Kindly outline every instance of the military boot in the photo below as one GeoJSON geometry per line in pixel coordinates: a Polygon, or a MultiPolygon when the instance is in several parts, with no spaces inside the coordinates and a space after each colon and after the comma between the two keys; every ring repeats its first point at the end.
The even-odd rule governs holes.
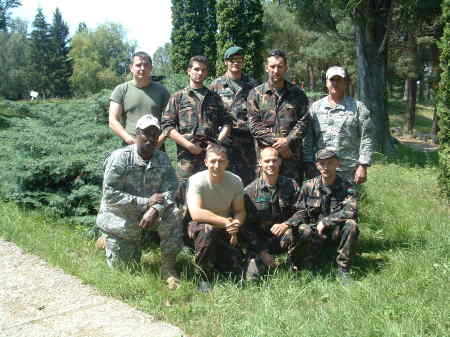
{"type": "Polygon", "coordinates": [[[163,255],[162,258],[161,273],[162,277],[166,280],[167,285],[170,290],[174,290],[178,288],[180,285],[180,280],[176,271],[175,265],[176,259],[176,255],[163,255]]]}

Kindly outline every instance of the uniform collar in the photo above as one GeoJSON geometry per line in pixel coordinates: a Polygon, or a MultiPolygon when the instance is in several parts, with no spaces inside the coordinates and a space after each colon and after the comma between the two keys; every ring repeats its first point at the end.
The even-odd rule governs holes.
{"type": "Polygon", "coordinates": [[[153,153],[152,157],[148,160],[147,161],[142,158],[139,154],[137,150],[137,145],[135,144],[132,145],[133,149],[133,154],[135,163],[139,166],[150,167],[151,167],[152,159],[154,159],[156,149],[153,153]]]}

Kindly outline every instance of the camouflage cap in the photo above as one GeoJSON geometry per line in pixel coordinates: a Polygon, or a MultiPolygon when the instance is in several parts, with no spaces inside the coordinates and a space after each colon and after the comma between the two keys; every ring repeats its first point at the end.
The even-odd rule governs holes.
{"type": "Polygon", "coordinates": [[[316,154],[316,161],[321,160],[332,158],[334,158],[333,157],[338,159],[338,157],[334,149],[330,148],[326,148],[319,150],[316,154]]]}
{"type": "Polygon", "coordinates": [[[234,56],[235,55],[242,55],[243,51],[244,51],[243,48],[242,48],[238,46],[232,46],[225,51],[224,56],[224,60],[226,60],[234,56]]]}
{"type": "Polygon", "coordinates": [[[138,129],[143,130],[151,126],[155,126],[156,127],[160,130],[161,129],[157,118],[149,114],[146,114],[141,117],[140,117],[138,121],[137,120],[136,129],[138,129]]]}
{"type": "Polygon", "coordinates": [[[346,77],[346,73],[344,68],[339,66],[333,66],[329,68],[326,73],[326,79],[330,79],[335,76],[338,76],[344,78],[346,77]]]}

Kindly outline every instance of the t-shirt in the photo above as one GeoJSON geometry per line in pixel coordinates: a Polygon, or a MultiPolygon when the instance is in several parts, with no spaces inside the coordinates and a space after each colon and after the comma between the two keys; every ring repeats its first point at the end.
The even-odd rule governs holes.
{"type": "Polygon", "coordinates": [[[209,174],[208,170],[205,170],[192,175],[189,180],[187,199],[194,196],[200,196],[202,203],[202,208],[206,209],[220,216],[227,217],[231,216],[232,202],[236,200],[243,199],[243,184],[240,177],[228,171],[225,171],[225,175],[221,183],[210,183],[209,174]]]}
{"type": "Polygon", "coordinates": [[[123,109],[123,119],[121,122],[127,132],[133,135],[135,134],[135,128],[138,119],[145,114],[151,114],[156,117],[160,122],[162,112],[166,106],[170,97],[170,94],[164,86],[158,83],[152,82],[146,87],[140,88],[136,87],[133,81],[128,81],[117,86],[113,91],[111,95],[110,100],[122,105],[123,109]]]}

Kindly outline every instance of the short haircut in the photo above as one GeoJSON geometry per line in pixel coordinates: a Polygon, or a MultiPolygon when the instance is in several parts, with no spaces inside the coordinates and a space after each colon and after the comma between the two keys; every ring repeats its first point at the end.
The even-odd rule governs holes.
{"type": "Polygon", "coordinates": [[[282,58],[285,64],[287,65],[287,58],[286,53],[281,50],[277,49],[271,50],[267,57],[267,59],[271,57],[282,58]]]}
{"type": "Polygon", "coordinates": [[[260,158],[261,158],[264,152],[270,151],[276,153],[278,158],[281,159],[280,154],[279,156],[279,151],[276,149],[270,146],[269,146],[262,148],[260,151],[260,158]]]}
{"type": "Polygon", "coordinates": [[[152,64],[152,60],[149,54],[143,51],[139,51],[134,53],[133,54],[130,59],[130,63],[132,64],[134,63],[134,59],[135,57],[146,58],[151,66],[152,64]]]}
{"type": "Polygon", "coordinates": [[[228,150],[222,145],[217,144],[213,143],[211,143],[207,146],[206,151],[206,159],[210,153],[214,153],[219,155],[223,153],[226,155],[226,156],[228,160],[228,150]]]}
{"type": "Polygon", "coordinates": [[[208,60],[206,56],[201,55],[197,55],[195,56],[194,56],[189,59],[188,68],[189,69],[193,67],[195,61],[196,62],[201,63],[207,66],[206,67],[208,70],[208,60]]]}

